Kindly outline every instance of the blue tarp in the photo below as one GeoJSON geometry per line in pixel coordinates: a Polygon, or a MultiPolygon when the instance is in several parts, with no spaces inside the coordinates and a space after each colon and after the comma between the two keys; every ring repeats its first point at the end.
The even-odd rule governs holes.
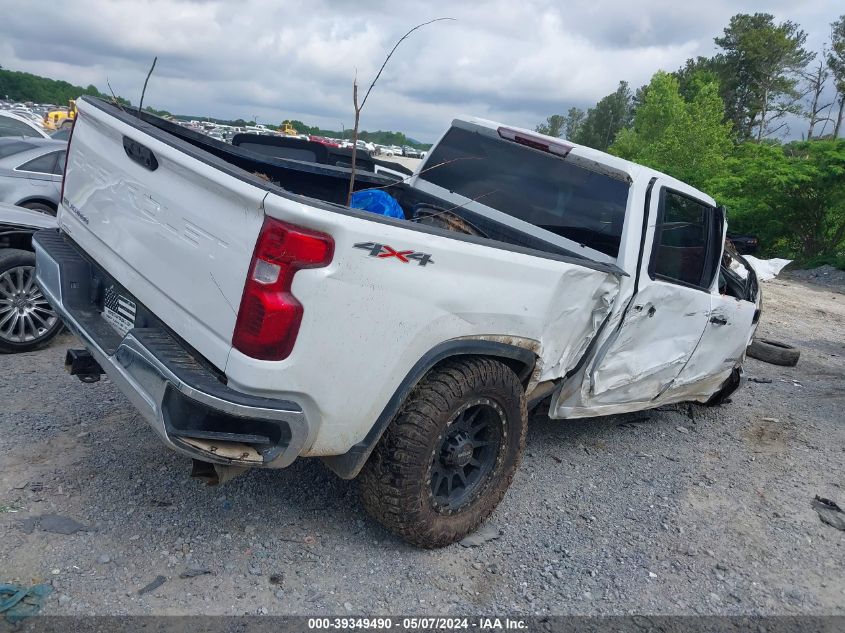
{"type": "Polygon", "coordinates": [[[405,215],[401,207],[395,199],[389,194],[381,190],[361,190],[363,191],[354,192],[351,199],[351,207],[368,211],[389,217],[400,219],[405,219],[405,215]]]}

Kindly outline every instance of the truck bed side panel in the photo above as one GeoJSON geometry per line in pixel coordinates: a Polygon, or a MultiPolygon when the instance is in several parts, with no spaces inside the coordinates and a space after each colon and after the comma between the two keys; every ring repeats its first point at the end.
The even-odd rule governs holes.
{"type": "Polygon", "coordinates": [[[226,369],[230,385],[259,395],[280,394],[303,405],[309,419],[322,421],[308,454],[327,455],[342,453],[362,439],[414,364],[442,342],[462,338],[501,340],[530,349],[542,359],[533,379],[544,380],[560,377],[576,363],[614,303],[620,281],[616,275],[571,263],[508,251],[349,216],[342,218],[269,194],[265,202],[267,213],[289,222],[332,233],[336,250],[331,266],[298,272],[292,290],[305,309],[301,330],[291,357],[277,364],[253,360],[232,349],[226,369]],[[430,262],[423,266],[414,258],[405,263],[386,249],[376,256],[361,244],[382,244],[396,252],[429,254],[430,262]]]}

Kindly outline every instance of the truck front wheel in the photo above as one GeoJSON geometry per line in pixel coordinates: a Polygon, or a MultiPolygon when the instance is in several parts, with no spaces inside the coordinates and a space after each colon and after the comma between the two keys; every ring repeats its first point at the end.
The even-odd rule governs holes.
{"type": "Polygon", "coordinates": [[[364,506],[371,515],[400,537],[417,546],[429,548],[441,547],[459,540],[476,529],[494,510],[505,494],[517,469],[524,448],[527,423],[526,401],[523,388],[517,376],[509,367],[495,360],[477,357],[447,361],[433,370],[416,386],[382,438],[361,473],[360,486],[364,506]]]}

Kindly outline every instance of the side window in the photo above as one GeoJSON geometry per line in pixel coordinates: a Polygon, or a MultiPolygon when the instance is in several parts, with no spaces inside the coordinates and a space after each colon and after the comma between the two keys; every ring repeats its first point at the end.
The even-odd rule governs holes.
{"type": "Polygon", "coordinates": [[[48,174],[53,174],[56,165],[59,152],[52,152],[31,160],[17,167],[17,170],[24,171],[48,174]]]}
{"type": "Polygon", "coordinates": [[[719,254],[710,252],[719,241],[710,238],[714,231],[714,209],[708,205],[674,192],[664,190],[661,202],[658,223],[655,229],[654,245],[649,271],[652,276],[705,289],[709,288],[716,269],[710,261],[719,254]]]}

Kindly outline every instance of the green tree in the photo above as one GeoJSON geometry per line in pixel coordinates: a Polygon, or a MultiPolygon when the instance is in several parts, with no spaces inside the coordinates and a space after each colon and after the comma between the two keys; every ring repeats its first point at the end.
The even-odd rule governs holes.
{"type": "Polygon", "coordinates": [[[166,110],[158,110],[150,106],[146,106],[148,107],[144,107],[144,111],[155,115],[160,117],[167,118],[171,118],[172,114],[166,110]]]}
{"type": "Polygon", "coordinates": [[[827,65],[832,75],[837,94],[838,113],[834,118],[834,129],[833,138],[838,138],[842,127],[843,117],[845,117],[845,14],[831,24],[831,48],[827,55],[827,65]]]}
{"type": "Polygon", "coordinates": [[[571,140],[579,134],[585,118],[585,112],[579,108],[575,107],[571,107],[568,111],[564,123],[564,137],[571,140]]]}
{"type": "Polygon", "coordinates": [[[571,139],[578,134],[585,117],[584,111],[576,107],[571,107],[565,115],[554,114],[547,118],[545,123],[542,123],[535,127],[535,131],[550,136],[571,139]]]}
{"type": "Polygon", "coordinates": [[[807,35],[798,25],[788,20],[776,25],[773,15],[766,13],[733,15],[723,35],[713,40],[723,51],[715,57],[714,62],[722,86],[727,114],[741,140],[756,137],[758,142],[782,129],[786,125],[781,119],[788,114],[800,112],[797,89],[798,75],[815,56],[803,48],[807,35]]]}
{"type": "Polygon", "coordinates": [[[558,114],[554,114],[546,118],[546,123],[541,123],[535,127],[535,131],[548,136],[556,137],[560,137],[564,134],[565,118],[563,115],[558,114]]]}
{"type": "MultiPolygon", "coordinates": [[[[112,100],[112,96],[101,93],[94,85],[89,85],[85,88],[62,81],[42,77],[29,73],[8,70],[0,68],[0,97],[8,98],[17,101],[53,104],[63,107],[67,105],[69,100],[77,98],[82,95],[89,95],[105,99],[112,100]]],[[[131,104],[128,100],[118,97],[118,101],[125,106],[131,104]]]]}
{"type": "Polygon", "coordinates": [[[659,70],[645,89],[643,102],[637,107],[632,127],[622,130],[609,151],[615,155],[647,165],[701,188],[723,169],[725,159],[731,151],[730,123],[724,123],[724,106],[718,91],[718,84],[705,72],[689,78],[690,100],[686,101],[680,92],[679,80],[674,76],[659,70]]]}
{"type": "Polygon", "coordinates": [[[720,69],[719,63],[713,58],[708,58],[701,56],[694,59],[688,59],[683,67],[673,73],[679,83],[679,89],[680,93],[685,100],[691,100],[698,89],[698,85],[703,81],[710,81],[718,83],[721,88],[721,82],[719,81],[720,69]]]}
{"type": "Polygon", "coordinates": [[[632,95],[628,82],[620,81],[617,90],[601,99],[595,106],[589,109],[573,135],[568,138],[574,142],[605,151],[612,145],[620,131],[630,125],[632,114],[632,95]]]}
{"type": "Polygon", "coordinates": [[[732,225],[741,231],[753,232],[759,236],[767,253],[798,257],[806,261],[813,258],[834,256],[843,248],[845,240],[845,140],[816,140],[791,143],[785,146],[767,143],[759,144],[746,143],[738,146],[735,153],[726,163],[726,169],[709,183],[710,192],[721,202],[728,206],[732,225]]]}

